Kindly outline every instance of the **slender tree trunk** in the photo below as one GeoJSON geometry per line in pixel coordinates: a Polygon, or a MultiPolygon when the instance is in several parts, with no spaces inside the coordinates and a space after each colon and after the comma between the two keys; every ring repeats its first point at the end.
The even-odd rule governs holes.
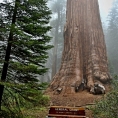
{"type": "MultiPolygon", "coordinates": [[[[1,78],[1,81],[4,82],[5,82],[7,74],[7,73],[9,62],[10,57],[11,47],[12,46],[11,41],[13,41],[13,27],[11,26],[11,29],[9,35],[7,47],[6,51],[5,60],[3,67],[1,78]]],[[[16,0],[14,10],[12,21],[12,24],[11,25],[14,25],[16,21],[17,8],[18,6],[17,7],[17,2],[19,2],[19,0],[16,0]]],[[[0,85],[0,108],[1,110],[2,97],[4,89],[4,85],[0,85]]]]}
{"type": "Polygon", "coordinates": [[[74,93],[85,87],[90,91],[92,91],[93,87],[94,87],[96,82],[101,84],[104,85],[110,78],[110,77],[108,69],[108,63],[106,53],[106,48],[105,43],[104,36],[101,23],[99,11],[98,0],[67,0],[67,5],[66,24],[64,30],[64,47],[62,60],[61,67],[59,71],[54,77],[52,81],[48,90],[50,90],[57,94],[61,93],[64,94],[74,93]]]}

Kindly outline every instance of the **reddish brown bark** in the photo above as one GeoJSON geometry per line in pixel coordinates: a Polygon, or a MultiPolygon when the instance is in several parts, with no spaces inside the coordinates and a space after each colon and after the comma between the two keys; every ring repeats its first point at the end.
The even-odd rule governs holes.
{"type": "Polygon", "coordinates": [[[67,0],[67,5],[66,24],[64,28],[64,47],[62,60],[61,67],[59,71],[54,77],[50,85],[49,89],[55,93],[65,93],[69,94],[70,93],[74,93],[80,89],[81,89],[83,85],[85,87],[89,90],[92,91],[93,87],[96,82],[104,85],[110,78],[109,72],[108,69],[108,63],[107,59],[105,42],[100,17],[99,11],[98,0],[67,0]]]}

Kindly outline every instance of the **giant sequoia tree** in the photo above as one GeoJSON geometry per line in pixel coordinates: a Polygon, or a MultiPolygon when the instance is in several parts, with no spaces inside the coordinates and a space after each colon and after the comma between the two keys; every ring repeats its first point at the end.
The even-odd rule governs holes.
{"type": "Polygon", "coordinates": [[[90,92],[95,93],[94,88],[97,84],[105,84],[110,80],[110,76],[108,70],[108,63],[106,53],[106,48],[104,38],[104,36],[101,23],[99,11],[98,0],[67,0],[67,6],[66,23],[64,29],[64,47],[61,66],[59,71],[54,77],[50,85],[49,90],[53,91],[55,93],[60,93],[65,94],[74,93],[79,90],[82,86],[86,87],[90,92]]]}

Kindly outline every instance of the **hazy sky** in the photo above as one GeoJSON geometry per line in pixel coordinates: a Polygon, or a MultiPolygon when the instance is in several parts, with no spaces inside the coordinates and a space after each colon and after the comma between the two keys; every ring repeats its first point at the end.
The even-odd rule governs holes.
{"type": "Polygon", "coordinates": [[[112,2],[115,0],[98,0],[99,2],[100,13],[103,21],[105,22],[107,16],[110,9],[112,5],[112,2]]]}
{"type": "MultiPolygon", "coordinates": [[[[98,0],[99,2],[100,11],[101,15],[103,21],[105,21],[108,14],[108,12],[111,7],[112,3],[114,0],[98,0]]],[[[0,0],[0,2],[2,1],[4,0],[0,0]]]]}

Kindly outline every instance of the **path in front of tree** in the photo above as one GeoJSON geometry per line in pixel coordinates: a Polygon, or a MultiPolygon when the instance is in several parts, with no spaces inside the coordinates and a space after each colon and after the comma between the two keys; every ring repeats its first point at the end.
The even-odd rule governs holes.
{"type": "MultiPolygon", "coordinates": [[[[72,94],[68,95],[70,94],[65,95],[67,94],[63,95],[53,95],[52,93],[48,93],[48,96],[49,94],[51,100],[50,105],[57,106],[69,106],[73,107],[80,106],[86,107],[86,104],[93,104],[97,101],[99,101],[102,97],[106,96],[102,94],[103,95],[95,95],[91,94],[85,90],[86,91],[82,91],[75,94],[72,94]]],[[[86,113],[87,117],[92,118],[93,118],[92,115],[91,111],[87,109],[86,108],[86,113]]],[[[110,87],[108,86],[106,86],[106,91],[107,93],[110,89],[110,87]]]]}

